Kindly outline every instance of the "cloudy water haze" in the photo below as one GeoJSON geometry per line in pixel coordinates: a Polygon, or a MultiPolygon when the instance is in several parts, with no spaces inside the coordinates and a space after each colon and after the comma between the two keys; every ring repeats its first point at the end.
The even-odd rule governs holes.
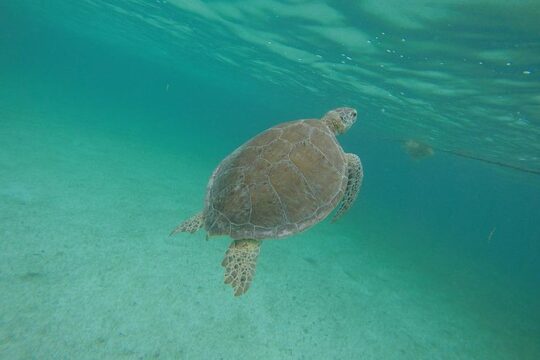
{"type": "Polygon", "coordinates": [[[540,40],[540,6],[537,1],[457,0],[303,1],[267,0],[239,1],[165,0],[5,0],[0,3],[0,359],[540,359],[540,40]],[[204,231],[168,237],[177,224],[203,209],[207,182],[219,162],[239,146],[266,129],[288,120],[321,118],[331,108],[351,106],[358,110],[357,123],[337,138],[345,152],[358,154],[365,172],[358,200],[338,222],[325,220],[304,232],[284,239],[263,241],[254,281],[247,293],[236,298],[230,286],[223,283],[222,259],[231,239],[221,236],[207,240],[204,231]]]}

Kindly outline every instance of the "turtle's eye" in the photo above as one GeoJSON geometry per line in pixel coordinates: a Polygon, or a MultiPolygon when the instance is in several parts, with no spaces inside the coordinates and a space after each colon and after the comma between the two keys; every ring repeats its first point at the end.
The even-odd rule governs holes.
{"type": "Polygon", "coordinates": [[[355,118],[357,116],[357,112],[356,111],[352,111],[354,112],[352,113],[355,118]]]}

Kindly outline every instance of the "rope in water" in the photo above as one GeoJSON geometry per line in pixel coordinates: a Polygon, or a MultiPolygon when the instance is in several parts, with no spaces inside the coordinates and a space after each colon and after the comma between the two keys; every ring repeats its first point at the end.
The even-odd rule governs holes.
{"type": "MultiPolygon", "coordinates": [[[[382,140],[398,142],[402,144],[406,147],[408,142],[415,143],[419,146],[421,146],[437,151],[460,157],[478,161],[499,166],[504,167],[523,172],[533,174],[540,175],[540,169],[534,169],[511,164],[490,159],[464,152],[455,150],[449,150],[445,149],[435,148],[429,145],[419,142],[415,140],[408,139],[408,140],[386,138],[382,140]]],[[[430,154],[428,155],[433,155],[433,152],[430,154]]]]}

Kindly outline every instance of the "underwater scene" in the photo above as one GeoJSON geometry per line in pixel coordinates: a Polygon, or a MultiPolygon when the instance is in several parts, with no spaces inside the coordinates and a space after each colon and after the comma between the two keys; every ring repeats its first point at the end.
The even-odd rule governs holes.
{"type": "Polygon", "coordinates": [[[0,5],[0,359],[540,359],[540,20],[540,3],[530,0],[408,0],[250,0],[1,0],[0,5]]]}

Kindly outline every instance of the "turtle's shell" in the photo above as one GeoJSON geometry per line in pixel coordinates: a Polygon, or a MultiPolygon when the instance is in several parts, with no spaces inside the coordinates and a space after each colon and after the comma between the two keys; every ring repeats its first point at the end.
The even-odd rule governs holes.
{"type": "Polygon", "coordinates": [[[222,161],[212,174],[207,189],[204,214],[204,227],[209,235],[227,235],[234,239],[252,239],[281,238],[305,230],[325,218],[335,207],[343,196],[347,182],[347,168],[344,153],[335,136],[321,120],[310,119],[282,123],[263,132],[241,146],[222,161]]]}

